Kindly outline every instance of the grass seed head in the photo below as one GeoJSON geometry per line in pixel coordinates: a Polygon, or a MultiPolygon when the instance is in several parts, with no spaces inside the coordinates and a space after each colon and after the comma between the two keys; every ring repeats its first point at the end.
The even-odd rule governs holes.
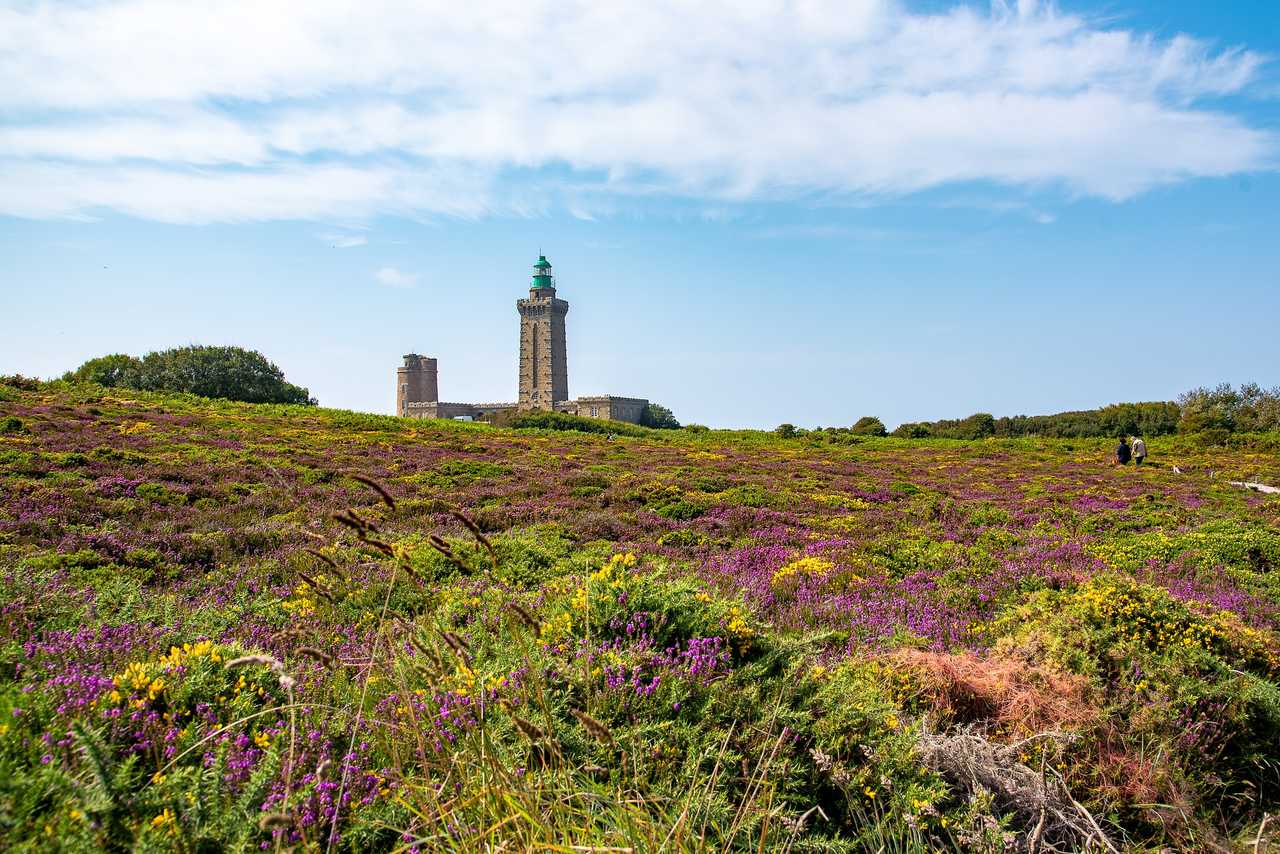
{"type": "Polygon", "coordinates": [[[521,717],[512,715],[513,720],[518,730],[527,738],[531,741],[539,741],[546,737],[546,733],[538,727],[525,719],[521,717]]]}
{"type": "Polygon", "coordinates": [[[592,737],[603,743],[610,744],[613,740],[610,730],[598,721],[586,713],[576,709],[570,709],[570,711],[592,737]]]}
{"type": "Polygon", "coordinates": [[[305,552],[311,555],[327,565],[332,569],[340,574],[342,573],[334,560],[333,560],[316,549],[308,547],[304,549],[305,552]]]}
{"type": "Polygon", "coordinates": [[[357,514],[353,508],[348,508],[346,512],[348,517],[356,522],[362,530],[377,532],[379,528],[373,523],[367,521],[357,514]]]}
{"type": "Polygon", "coordinates": [[[446,643],[458,658],[469,664],[471,660],[470,649],[465,640],[455,633],[444,630],[441,634],[446,643]]]}
{"type": "Polygon", "coordinates": [[[508,603],[507,608],[516,616],[517,620],[531,630],[536,631],[540,631],[540,625],[530,612],[518,603],[513,601],[508,603]]]}
{"type": "Polygon", "coordinates": [[[382,485],[370,478],[357,474],[352,474],[351,478],[367,486],[378,494],[381,499],[386,503],[389,508],[393,510],[397,507],[393,498],[390,494],[382,485]]]}
{"type": "Polygon", "coordinates": [[[363,531],[366,527],[362,521],[346,513],[335,513],[331,515],[334,520],[358,532],[363,531]]]}
{"type": "Polygon", "coordinates": [[[297,574],[309,585],[316,594],[330,603],[333,604],[336,600],[317,580],[301,570],[296,570],[297,574]]]}
{"type": "Polygon", "coordinates": [[[318,661],[327,668],[332,668],[334,663],[333,657],[329,654],[317,648],[308,646],[302,646],[295,649],[295,654],[298,655],[310,657],[318,661]]]}
{"type": "Polygon", "coordinates": [[[259,654],[240,657],[226,662],[226,667],[230,669],[238,667],[256,664],[262,665],[274,669],[282,666],[280,662],[272,656],[259,654]]]}

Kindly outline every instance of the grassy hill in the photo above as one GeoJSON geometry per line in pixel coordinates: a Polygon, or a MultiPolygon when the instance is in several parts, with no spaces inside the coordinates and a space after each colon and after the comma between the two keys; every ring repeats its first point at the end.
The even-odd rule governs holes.
{"type": "Polygon", "coordinates": [[[53,384],[0,391],[0,837],[15,850],[801,851],[1253,849],[1262,819],[1280,803],[1280,499],[1229,485],[1231,479],[1280,483],[1280,457],[1265,443],[1210,450],[1185,437],[1151,440],[1152,466],[1108,466],[1110,443],[1090,440],[916,441],[660,431],[635,436],[516,430],[53,384]]]}

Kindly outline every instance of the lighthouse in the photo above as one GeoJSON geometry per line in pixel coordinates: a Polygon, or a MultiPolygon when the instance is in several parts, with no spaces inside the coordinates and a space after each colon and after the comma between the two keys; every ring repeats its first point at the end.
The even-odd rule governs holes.
{"type": "Polygon", "coordinates": [[[557,298],[552,266],[544,255],[534,264],[528,299],[517,300],[517,309],[520,316],[520,356],[518,409],[553,410],[557,404],[568,401],[566,330],[565,320],[569,306],[567,301],[557,298]]]}

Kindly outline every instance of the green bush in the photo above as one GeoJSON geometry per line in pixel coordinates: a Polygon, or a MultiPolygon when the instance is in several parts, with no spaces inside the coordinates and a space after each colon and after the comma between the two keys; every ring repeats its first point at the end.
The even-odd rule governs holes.
{"type": "Polygon", "coordinates": [[[640,424],[647,427],[659,429],[678,429],[682,426],[675,418],[671,410],[656,403],[650,403],[642,414],[640,424]]]}
{"type": "Polygon", "coordinates": [[[596,418],[589,418],[557,412],[531,412],[518,415],[510,420],[509,426],[518,429],[540,429],[642,437],[653,435],[648,430],[628,423],[596,418]]]}
{"type": "Polygon", "coordinates": [[[163,484],[157,483],[143,483],[136,487],[136,494],[138,498],[157,504],[172,506],[178,506],[186,503],[186,495],[173,490],[163,484]]]}
{"type": "Polygon", "coordinates": [[[19,374],[0,376],[0,387],[6,386],[22,391],[36,391],[40,389],[42,385],[40,380],[23,376],[19,374]]]}
{"type": "Polygon", "coordinates": [[[93,382],[110,387],[120,387],[140,390],[180,392],[252,403],[272,403],[316,405],[306,389],[286,382],[282,371],[259,352],[232,346],[203,346],[193,345],[149,353],[140,360],[124,354],[116,354],[89,360],[62,378],[69,381],[93,382]]]}
{"type": "Polygon", "coordinates": [[[872,416],[864,416],[854,423],[849,432],[856,435],[885,436],[888,434],[884,424],[879,418],[872,416]]]}
{"type": "Polygon", "coordinates": [[[899,425],[890,435],[897,438],[914,439],[928,438],[932,435],[930,425],[925,422],[906,422],[899,425]]]}

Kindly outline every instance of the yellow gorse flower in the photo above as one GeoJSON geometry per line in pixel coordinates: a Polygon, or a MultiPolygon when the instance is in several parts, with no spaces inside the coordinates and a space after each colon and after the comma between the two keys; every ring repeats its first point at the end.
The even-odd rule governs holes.
{"type": "Polygon", "coordinates": [[[790,579],[796,576],[809,576],[813,577],[825,575],[834,569],[834,565],[829,561],[817,557],[807,556],[788,563],[775,572],[771,579],[771,586],[775,588],[783,585],[790,579]]]}
{"type": "Polygon", "coordinates": [[[725,629],[739,654],[745,653],[751,646],[756,633],[746,621],[744,613],[740,607],[736,605],[730,608],[728,620],[725,629]]]}
{"type": "Polygon", "coordinates": [[[540,630],[541,637],[545,642],[556,643],[572,634],[576,613],[586,615],[593,601],[598,601],[601,596],[615,597],[628,586],[626,570],[637,564],[637,558],[633,553],[615,554],[602,568],[591,573],[583,584],[574,589],[569,601],[569,612],[560,614],[543,623],[540,630]]]}
{"type": "Polygon", "coordinates": [[[453,676],[454,686],[454,692],[460,696],[466,696],[475,692],[476,677],[474,673],[466,664],[460,663],[457,668],[453,676]]]}
{"type": "Polygon", "coordinates": [[[114,689],[106,695],[112,703],[119,703],[125,700],[124,691],[144,695],[145,699],[141,698],[133,700],[133,707],[143,708],[147,701],[155,701],[165,689],[170,681],[166,678],[197,661],[204,660],[217,663],[223,661],[223,654],[215,644],[206,640],[194,644],[186,643],[180,647],[172,646],[168,653],[153,661],[140,661],[130,662],[123,671],[112,677],[114,689]]]}

